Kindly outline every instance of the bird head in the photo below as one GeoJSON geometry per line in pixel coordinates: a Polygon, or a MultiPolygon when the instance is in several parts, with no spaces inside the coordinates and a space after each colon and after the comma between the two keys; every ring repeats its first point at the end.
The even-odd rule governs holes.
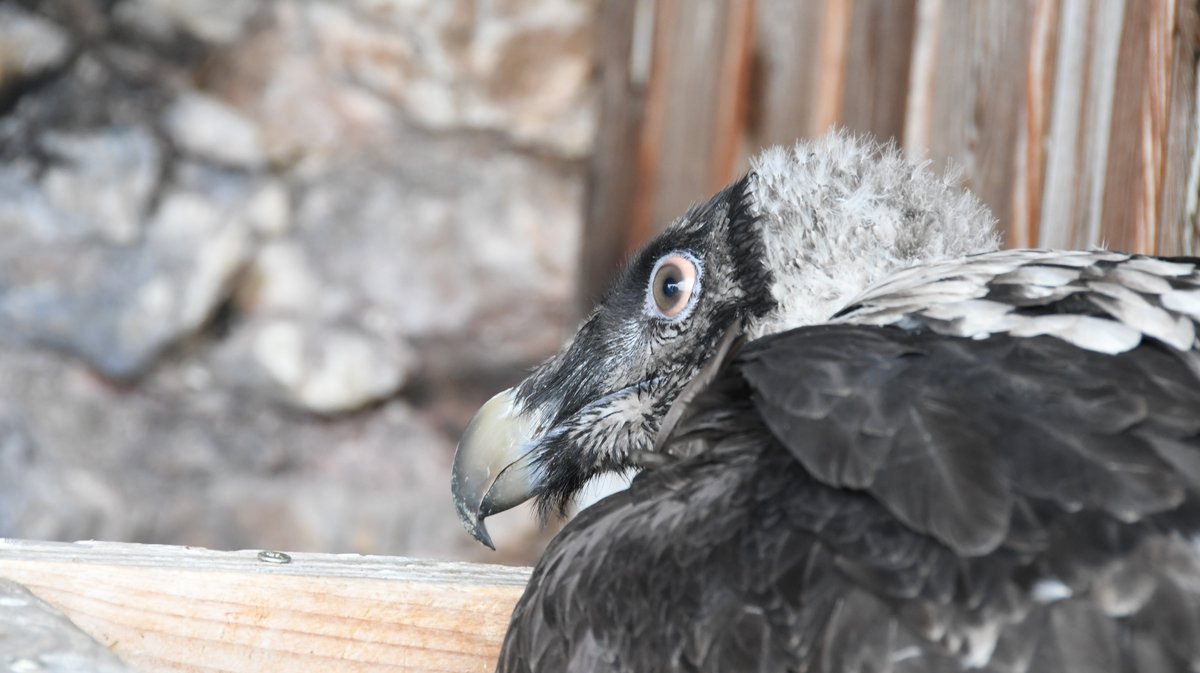
{"type": "Polygon", "coordinates": [[[461,521],[480,542],[492,547],[483,519],[533,498],[542,516],[563,511],[591,478],[640,466],[660,448],[658,438],[669,409],[686,387],[738,341],[824,320],[886,272],[911,264],[995,248],[990,216],[975,199],[923,165],[905,161],[894,148],[835,133],[819,141],[769,151],[752,161],[752,172],[679,218],[635,255],[608,293],[566,344],[522,382],[487,401],[467,427],[455,455],[451,486],[461,521]]]}

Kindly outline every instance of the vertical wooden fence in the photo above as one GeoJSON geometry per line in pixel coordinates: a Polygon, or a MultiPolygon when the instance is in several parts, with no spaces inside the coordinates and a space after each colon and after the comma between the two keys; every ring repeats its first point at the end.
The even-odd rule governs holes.
{"type": "Polygon", "coordinates": [[[896,141],[913,155],[959,166],[966,182],[996,212],[1009,246],[1081,247],[1098,246],[1162,254],[1196,253],[1198,8],[1196,0],[614,0],[603,5],[600,63],[603,96],[599,138],[591,176],[583,272],[586,301],[592,301],[627,254],[685,210],[745,169],[747,157],[764,147],[817,135],[836,125],[896,141]]]}

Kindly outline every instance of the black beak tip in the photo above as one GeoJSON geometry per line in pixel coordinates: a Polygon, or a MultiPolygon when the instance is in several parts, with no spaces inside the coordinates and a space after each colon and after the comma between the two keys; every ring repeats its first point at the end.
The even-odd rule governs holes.
{"type": "Polygon", "coordinates": [[[483,503],[474,504],[460,492],[458,480],[454,479],[452,484],[454,493],[454,501],[458,516],[464,527],[476,540],[494,551],[495,547],[484,521],[486,514],[482,511],[483,503]]]}
{"type": "Polygon", "coordinates": [[[464,521],[468,531],[476,540],[495,552],[495,546],[487,530],[483,520],[479,519],[473,524],[469,524],[464,521]]]}
{"type": "Polygon", "coordinates": [[[472,507],[461,501],[456,499],[456,505],[460,520],[463,524],[465,529],[478,541],[494,551],[495,549],[494,543],[487,529],[483,518],[480,514],[477,509],[472,507]]]}

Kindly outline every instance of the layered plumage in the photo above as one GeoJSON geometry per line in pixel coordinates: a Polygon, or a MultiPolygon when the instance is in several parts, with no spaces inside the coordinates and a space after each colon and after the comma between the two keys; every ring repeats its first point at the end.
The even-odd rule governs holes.
{"type": "MultiPolygon", "coordinates": [[[[1196,259],[1166,260],[1108,252],[994,251],[989,218],[974,199],[890,150],[835,136],[758,159],[753,174],[684,217],[644,251],[572,343],[515,391],[506,418],[537,419],[504,448],[513,465],[477,493],[455,486],[464,520],[476,534],[496,503],[532,494],[549,510],[569,499],[587,478],[607,470],[649,465],[626,489],[585,510],[551,542],[516,610],[500,662],[500,671],[1198,671],[1200,652],[1200,278],[1196,259]],[[653,261],[672,251],[687,251],[703,268],[702,287],[686,320],[665,322],[652,309],[630,310],[630,297],[644,295],[653,261]],[[592,424],[571,425],[583,409],[592,424]],[[636,405],[621,392],[637,389],[636,405]]],[[[475,442],[463,442],[461,469],[475,442]]]]}

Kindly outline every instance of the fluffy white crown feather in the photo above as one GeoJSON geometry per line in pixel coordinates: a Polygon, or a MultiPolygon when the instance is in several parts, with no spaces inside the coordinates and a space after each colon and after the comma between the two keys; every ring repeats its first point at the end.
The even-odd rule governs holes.
{"type": "Polygon", "coordinates": [[[790,148],[776,147],[766,150],[751,161],[752,208],[760,226],[767,257],[763,263],[776,272],[777,281],[772,291],[780,309],[747,327],[751,337],[824,321],[874,282],[904,267],[998,249],[999,241],[991,214],[976,196],[961,188],[954,173],[935,173],[928,162],[919,163],[906,159],[893,144],[884,145],[844,132],[835,132],[811,141],[801,141],[790,148]]]}

